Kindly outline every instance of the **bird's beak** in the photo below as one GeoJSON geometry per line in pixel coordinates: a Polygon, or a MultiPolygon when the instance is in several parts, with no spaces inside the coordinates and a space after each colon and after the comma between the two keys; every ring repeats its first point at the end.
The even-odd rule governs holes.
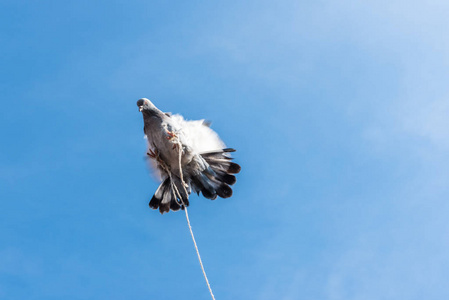
{"type": "Polygon", "coordinates": [[[139,106],[139,112],[142,112],[143,108],[143,106],[139,106]]]}

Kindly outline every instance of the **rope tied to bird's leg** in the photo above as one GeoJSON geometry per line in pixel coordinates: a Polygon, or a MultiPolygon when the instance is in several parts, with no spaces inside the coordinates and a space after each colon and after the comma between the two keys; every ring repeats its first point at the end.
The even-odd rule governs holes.
{"type": "MultiPolygon", "coordinates": [[[[186,218],[191,236],[194,244],[197,255],[203,274],[210,293],[213,300],[215,300],[215,298],[209,283],[202,261],[196,241],[193,232],[188,214],[187,207],[184,202],[180,192],[177,187],[173,180],[171,171],[169,166],[159,157],[158,153],[150,150],[148,154],[151,158],[156,159],[160,167],[166,171],[169,176],[171,184],[171,188],[174,198],[179,198],[183,206],[185,212],[186,218]]],[[[182,145],[175,135],[170,140],[176,146],[172,149],[178,148],[178,154],[179,158],[178,162],[181,184],[183,187],[186,196],[188,195],[187,188],[186,190],[187,185],[184,180],[183,176],[182,165],[182,145]]]]}
{"type": "MultiPolygon", "coordinates": [[[[185,212],[186,218],[192,239],[193,242],[196,250],[197,255],[203,274],[210,293],[213,300],[215,300],[215,298],[208,280],[202,261],[196,241],[194,236],[190,222],[187,208],[179,191],[176,186],[173,182],[173,180],[171,180],[173,186],[175,191],[182,203],[185,212]]],[[[189,195],[186,188],[187,184],[185,182],[183,177],[182,164],[182,145],[179,140],[176,140],[175,143],[177,144],[179,159],[178,164],[179,162],[179,171],[181,183],[185,193],[185,195],[189,195]]],[[[170,176],[171,178],[171,172],[169,172],[170,176]]]]}

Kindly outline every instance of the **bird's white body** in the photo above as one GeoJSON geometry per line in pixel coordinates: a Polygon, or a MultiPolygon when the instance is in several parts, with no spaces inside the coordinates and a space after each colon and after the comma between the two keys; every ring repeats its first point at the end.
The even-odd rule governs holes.
{"type": "Polygon", "coordinates": [[[186,140],[186,142],[190,144],[194,152],[200,153],[219,150],[225,148],[224,142],[219,138],[218,134],[209,127],[205,125],[205,120],[200,120],[188,121],[184,119],[182,115],[176,114],[172,115],[172,119],[180,130],[181,130],[186,140]]]}

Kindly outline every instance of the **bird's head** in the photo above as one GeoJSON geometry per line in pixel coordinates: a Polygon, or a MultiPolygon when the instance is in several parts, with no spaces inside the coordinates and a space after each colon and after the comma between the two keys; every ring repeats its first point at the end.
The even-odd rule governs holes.
{"type": "Polygon", "coordinates": [[[158,110],[150,100],[146,98],[142,98],[137,101],[137,106],[139,107],[139,111],[141,112],[145,112],[149,113],[151,112],[158,111],[158,110]]]}

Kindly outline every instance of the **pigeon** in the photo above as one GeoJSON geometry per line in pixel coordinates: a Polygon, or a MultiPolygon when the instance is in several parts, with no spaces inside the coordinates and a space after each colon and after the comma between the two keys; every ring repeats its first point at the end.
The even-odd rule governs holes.
{"type": "Polygon", "coordinates": [[[230,153],[235,152],[235,149],[227,148],[216,132],[210,128],[210,122],[203,120],[187,121],[181,115],[161,112],[149,99],[143,98],[137,101],[137,105],[143,116],[144,126],[144,133],[148,143],[147,156],[150,160],[154,169],[161,179],[161,183],[148,204],[151,209],[159,209],[161,214],[171,211],[184,210],[185,206],[189,206],[189,195],[193,192],[197,194],[201,193],[205,198],[213,200],[218,197],[225,198],[231,197],[233,193],[231,187],[236,181],[235,174],[240,173],[241,166],[233,162],[230,153]]]}

